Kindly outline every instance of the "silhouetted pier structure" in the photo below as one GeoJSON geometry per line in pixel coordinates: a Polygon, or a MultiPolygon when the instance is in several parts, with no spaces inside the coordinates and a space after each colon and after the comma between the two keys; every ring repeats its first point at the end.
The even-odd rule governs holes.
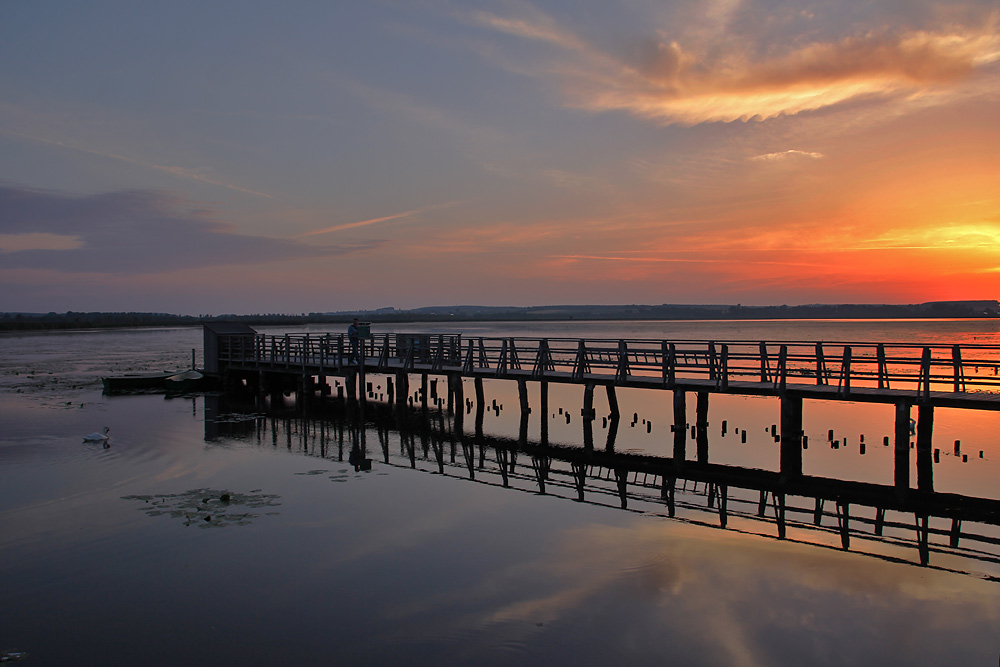
{"type": "Polygon", "coordinates": [[[386,374],[388,400],[402,407],[407,405],[410,375],[420,376],[422,406],[428,407],[428,377],[446,377],[448,409],[464,405],[463,377],[474,380],[477,410],[485,409],[483,380],[497,379],[517,381],[522,421],[529,419],[527,382],[540,383],[542,439],[546,442],[549,382],[582,385],[585,443],[596,413],[593,400],[596,386],[605,386],[612,420],[620,418],[616,387],[666,390],[672,392],[674,466],[687,466],[687,394],[696,394],[694,431],[699,463],[707,464],[708,397],[713,394],[771,396],[780,400],[780,480],[787,485],[802,477],[803,403],[806,399],[894,404],[894,483],[897,496],[910,488],[911,409],[917,407],[916,429],[917,489],[933,492],[932,438],[935,407],[1000,411],[1000,345],[925,345],[908,343],[695,341],[464,337],[460,334],[393,333],[361,340],[356,359],[345,335],[328,334],[263,335],[248,328],[240,332],[205,329],[205,358],[207,371],[218,373],[225,382],[245,384],[260,392],[291,389],[306,395],[329,391],[328,377],[343,377],[348,398],[366,401],[366,376],[386,374]]]}
{"type": "MultiPolygon", "coordinates": [[[[678,518],[694,523],[731,528],[730,519],[742,521],[736,530],[759,533],[747,525],[772,525],[771,537],[850,550],[892,560],[907,560],[902,554],[915,548],[919,564],[956,569],[952,556],[989,564],[994,572],[1000,564],[1000,500],[914,489],[903,495],[895,486],[804,475],[789,480],[778,472],[644,454],[614,451],[618,424],[613,423],[602,448],[568,446],[528,440],[526,418],[522,417],[519,438],[501,437],[484,433],[483,410],[476,410],[475,427],[468,433],[457,413],[449,418],[445,408],[396,407],[377,402],[343,401],[334,403],[320,413],[310,415],[298,404],[292,413],[252,402],[247,419],[222,416],[218,405],[206,407],[206,440],[213,440],[230,432],[244,437],[255,433],[259,442],[326,459],[351,462],[359,470],[371,465],[367,431],[374,428],[382,464],[430,471],[511,489],[678,518]],[[932,553],[950,557],[946,564],[931,562],[932,553]],[[254,411],[262,406],[269,414],[254,411]]],[[[233,402],[225,410],[240,410],[233,402]]]]}

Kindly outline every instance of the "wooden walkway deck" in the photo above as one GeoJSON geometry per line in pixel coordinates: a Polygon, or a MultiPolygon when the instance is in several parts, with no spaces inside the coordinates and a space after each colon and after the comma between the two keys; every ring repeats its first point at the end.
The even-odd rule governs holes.
{"type": "Polygon", "coordinates": [[[224,371],[272,373],[312,377],[416,374],[596,385],[766,396],[794,395],[805,399],[836,400],[994,410],[1000,410],[1000,345],[921,345],[912,343],[691,341],[463,337],[459,334],[398,333],[362,340],[353,359],[350,341],[343,335],[221,335],[216,345],[218,367],[224,371]]]}

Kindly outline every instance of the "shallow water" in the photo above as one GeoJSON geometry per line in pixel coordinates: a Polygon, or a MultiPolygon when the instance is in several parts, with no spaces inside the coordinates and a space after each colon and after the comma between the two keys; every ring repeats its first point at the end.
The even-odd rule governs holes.
{"type": "MultiPolygon", "coordinates": [[[[705,488],[680,489],[677,517],[668,519],[657,490],[635,487],[623,512],[613,481],[592,480],[584,503],[556,467],[541,495],[531,457],[522,453],[505,489],[493,449],[452,446],[453,419],[441,413],[394,421],[373,403],[363,420],[330,400],[298,412],[293,402],[261,405],[221,397],[101,396],[100,374],[185,367],[201,344],[200,329],[6,335],[0,366],[0,570],[5,594],[0,619],[0,650],[29,652],[28,664],[454,664],[603,664],[779,665],[818,664],[993,664],[1000,652],[1000,587],[996,551],[953,553],[939,543],[928,568],[919,565],[911,530],[888,529],[882,542],[856,535],[844,552],[832,519],[820,530],[794,522],[780,541],[773,521],[756,517],[755,497],[732,496],[726,530],[705,502],[705,488]],[[110,447],[81,443],[83,435],[110,425],[110,447]],[[362,445],[372,470],[355,470],[352,445],[362,445]]],[[[876,405],[806,405],[806,473],[892,484],[892,455],[880,443],[892,429],[892,411],[876,405]],[[834,450],[825,437],[831,427],[848,442],[834,450]]],[[[828,340],[877,340],[861,334],[881,326],[888,341],[901,332],[897,323],[815,325],[720,323],[729,329],[714,336],[716,323],[600,324],[460,327],[470,335],[662,337],[667,327],[685,329],[684,338],[746,338],[798,338],[832,331],[828,340]]],[[[934,444],[947,453],[935,467],[935,488],[997,498],[997,417],[936,412],[934,444]],[[963,464],[949,445],[956,438],[972,456],[963,464]]],[[[711,461],[776,470],[777,450],[768,428],[777,420],[777,402],[728,396],[711,406],[711,461]],[[746,445],[733,435],[737,427],[749,435],[746,445]]],[[[622,413],[614,450],[669,456],[669,393],[620,390],[622,413]]],[[[556,446],[581,446],[580,391],[551,387],[549,439],[556,446]]],[[[505,408],[484,416],[484,437],[517,440],[519,422],[515,389],[493,381],[486,394],[505,408]]],[[[996,336],[995,323],[928,323],[910,337],[996,336]]],[[[598,418],[593,435],[599,448],[609,433],[598,418]]],[[[528,439],[538,441],[540,415],[531,416],[528,439]]]]}

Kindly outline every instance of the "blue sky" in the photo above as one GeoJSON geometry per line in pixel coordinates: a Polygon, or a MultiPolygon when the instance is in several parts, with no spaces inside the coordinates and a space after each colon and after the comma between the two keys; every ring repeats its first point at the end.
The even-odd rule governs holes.
{"type": "Polygon", "coordinates": [[[1000,11],[995,2],[566,2],[132,3],[8,2],[0,10],[0,311],[147,310],[188,313],[316,311],[443,304],[909,302],[953,298],[996,298],[1000,279],[1000,130],[1000,11]]]}

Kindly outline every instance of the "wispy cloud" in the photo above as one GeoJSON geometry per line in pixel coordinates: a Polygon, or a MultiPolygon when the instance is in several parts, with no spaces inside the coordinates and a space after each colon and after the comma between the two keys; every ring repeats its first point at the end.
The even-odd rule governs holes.
{"type": "Polygon", "coordinates": [[[815,110],[863,97],[913,96],[958,82],[980,68],[1000,59],[1000,38],[995,17],[975,28],[949,27],[933,30],[893,31],[876,29],[830,41],[796,42],[786,50],[760,48],[751,35],[718,34],[711,43],[672,37],[665,31],[640,42],[631,57],[619,56],[593,45],[535,10],[528,18],[505,17],[483,11],[474,16],[478,24],[498,32],[555,47],[557,55],[549,63],[534,68],[535,75],[554,80],[568,105],[594,111],[622,111],[663,124],[685,124],[770,118],[815,110]]]}
{"type": "Polygon", "coordinates": [[[652,263],[715,263],[729,261],[721,259],[712,259],[704,257],[645,257],[614,255],[594,255],[575,254],[571,255],[551,255],[550,258],[555,259],[582,260],[595,260],[621,262],[652,263]]]}
{"type": "Polygon", "coordinates": [[[46,190],[0,185],[0,246],[4,251],[3,265],[9,269],[44,269],[66,273],[120,274],[141,275],[232,265],[243,265],[343,255],[368,250],[381,244],[376,242],[335,245],[310,245],[291,240],[243,234],[236,231],[235,226],[218,220],[213,210],[169,193],[144,190],[123,191],[80,196],[46,190]]]}
{"type": "Polygon", "coordinates": [[[254,195],[270,199],[272,196],[266,193],[232,184],[209,177],[194,170],[177,166],[161,165],[119,154],[85,147],[64,141],[27,134],[20,132],[10,132],[11,135],[34,141],[119,161],[138,166],[170,174],[179,178],[198,181],[223,188],[254,195]]]}
{"type": "Polygon", "coordinates": [[[748,159],[755,161],[776,161],[799,157],[815,159],[821,159],[826,156],[819,152],[811,152],[792,149],[783,151],[770,153],[754,156],[748,159]]]}
{"type": "Polygon", "coordinates": [[[16,234],[0,234],[0,253],[8,253],[29,250],[70,250],[82,247],[83,243],[79,236],[47,233],[29,233],[16,234]]]}
{"type": "Polygon", "coordinates": [[[291,238],[301,238],[313,236],[367,226],[383,222],[417,217],[421,214],[429,211],[442,209],[454,206],[459,202],[453,201],[441,204],[433,205],[381,217],[340,224],[299,234],[291,238]]]}

